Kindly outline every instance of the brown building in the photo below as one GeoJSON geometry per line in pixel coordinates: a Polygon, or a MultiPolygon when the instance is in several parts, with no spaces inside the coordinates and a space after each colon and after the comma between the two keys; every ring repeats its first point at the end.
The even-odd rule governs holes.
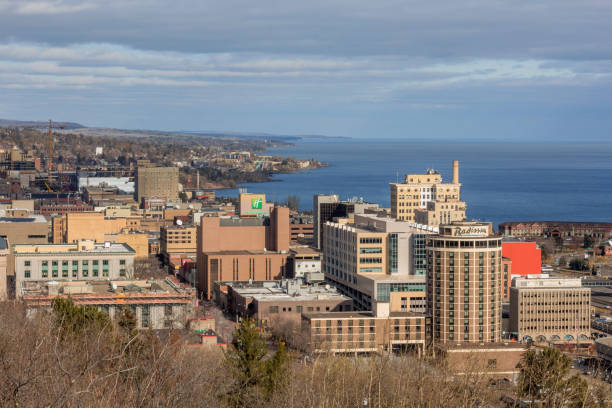
{"type": "Polygon", "coordinates": [[[352,311],[352,301],[349,297],[339,294],[332,286],[321,284],[303,284],[301,280],[281,280],[283,281],[215,282],[215,301],[233,316],[246,317],[251,317],[263,326],[273,326],[289,322],[299,327],[302,320],[302,313],[317,312],[323,312],[352,311]]]}
{"type": "Polygon", "coordinates": [[[501,378],[506,378],[512,381],[515,381],[520,371],[519,364],[526,347],[517,343],[505,343],[480,345],[476,344],[464,344],[459,346],[451,344],[442,345],[438,345],[437,350],[446,361],[448,369],[457,375],[483,376],[501,378]]]}
{"type": "Polygon", "coordinates": [[[320,313],[304,313],[302,325],[308,338],[308,350],[317,353],[323,352],[344,353],[366,353],[415,349],[422,351],[427,343],[427,318],[423,315],[410,312],[393,312],[385,316],[377,316],[370,312],[324,312],[320,313]]]}
{"type": "Polygon", "coordinates": [[[216,217],[203,217],[198,228],[197,237],[197,257],[198,273],[197,280],[198,288],[208,299],[212,296],[213,282],[221,281],[275,280],[286,276],[286,265],[289,247],[289,209],[282,207],[275,207],[268,218],[224,219],[216,217]]]}
{"type": "Polygon", "coordinates": [[[139,166],[136,171],[135,184],[135,196],[138,203],[141,203],[143,198],[162,197],[170,201],[178,201],[178,186],[179,182],[178,177],[179,172],[177,167],[147,167],[139,166]]]}
{"type": "Polygon", "coordinates": [[[493,226],[489,223],[469,222],[460,222],[440,226],[440,234],[427,239],[428,268],[427,277],[427,310],[432,319],[433,328],[432,332],[434,341],[444,344],[449,343],[492,343],[501,341],[502,255],[501,237],[490,234],[493,226]]]}
{"type": "Polygon", "coordinates": [[[527,278],[515,278],[512,282],[510,301],[510,331],[514,333],[519,341],[527,343],[535,342],[540,343],[565,343],[590,342],[591,322],[591,289],[587,287],[582,287],[582,280],[575,278],[558,279],[554,278],[531,277],[527,278]]]}
{"type": "Polygon", "coordinates": [[[55,214],[56,215],[60,215],[70,213],[80,213],[93,211],[94,207],[79,200],[76,200],[68,202],[46,203],[41,204],[39,208],[40,214],[47,215],[55,214]]]}
{"type": "Polygon", "coordinates": [[[603,240],[612,238],[612,223],[600,222],[569,222],[547,221],[534,221],[532,222],[507,222],[499,224],[499,231],[503,236],[524,237],[536,237],[540,236],[549,237],[580,238],[587,236],[603,240]]]}
{"type": "Polygon", "coordinates": [[[290,226],[290,237],[292,243],[297,243],[299,238],[306,239],[313,239],[313,224],[296,224],[292,223],[290,226]]]}

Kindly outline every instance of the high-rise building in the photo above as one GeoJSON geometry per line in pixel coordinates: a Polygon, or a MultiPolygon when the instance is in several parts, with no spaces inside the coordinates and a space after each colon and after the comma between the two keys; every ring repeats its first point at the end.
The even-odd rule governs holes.
{"type": "Polygon", "coordinates": [[[582,341],[589,341],[591,328],[591,288],[583,287],[581,279],[575,278],[556,279],[552,278],[535,277],[531,276],[523,278],[514,278],[510,292],[510,331],[516,333],[518,340],[527,343],[535,342],[540,343],[574,343],[582,341]]]}
{"type": "Polygon", "coordinates": [[[391,213],[394,218],[433,226],[464,220],[465,216],[466,204],[461,201],[458,160],[453,162],[453,178],[452,183],[443,183],[441,174],[434,170],[429,170],[424,174],[405,174],[404,183],[390,183],[391,203],[391,213]]]}
{"type": "Polygon", "coordinates": [[[143,198],[148,198],[155,197],[164,198],[168,201],[178,201],[178,195],[179,172],[177,167],[159,167],[139,166],[136,171],[135,188],[135,197],[140,205],[143,198]]]}
{"type": "Polygon", "coordinates": [[[408,311],[425,312],[425,306],[425,256],[425,235],[434,233],[426,228],[419,228],[414,224],[385,217],[364,214],[354,216],[354,220],[340,219],[336,222],[327,222],[324,227],[323,266],[325,278],[336,286],[340,292],[353,298],[355,306],[360,310],[374,310],[377,314],[382,312],[381,308],[386,308],[392,311],[408,311]]]}
{"type": "Polygon", "coordinates": [[[324,233],[324,226],[326,222],[341,218],[351,218],[356,214],[362,214],[367,210],[378,210],[378,204],[368,203],[360,199],[355,199],[347,201],[339,201],[338,195],[326,195],[316,194],[313,199],[313,232],[314,246],[318,249],[323,250],[324,240],[322,236],[324,233]]]}
{"type": "Polygon", "coordinates": [[[492,227],[491,223],[470,222],[465,221],[441,226],[439,235],[428,238],[427,245],[428,262],[427,285],[427,312],[432,318],[432,332],[434,341],[444,344],[492,343],[501,341],[502,259],[502,251],[501,237],[492,234],[492,227]]]}
{"type": "Polygon", "coordinates": [[[274,207],[267,218],[234,218],[202,217],[197,228],[197,286],[207,299],[211,298],[214,282],[221,281],[242,281],[255,280],[260,281],[277,280],[286,276],[286,267],[289,249],[289,209],[285,207],[274,207]]]}

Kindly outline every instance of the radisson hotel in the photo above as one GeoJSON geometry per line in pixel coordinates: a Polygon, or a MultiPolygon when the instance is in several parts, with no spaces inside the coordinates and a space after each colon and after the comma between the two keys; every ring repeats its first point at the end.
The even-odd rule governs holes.
{"type": "Polygon", "coordinates": [[[501,341],[502,255],[502,246],[501,237],[492,234],[492,223],[487,223],[462,221],[439,226],[439,235],[428,237],[426,247],[428,259],[427,288],[427,312],[432,318],[432,333],[434,341],[441,344],[482,343],[493,343],[501,341]]]}

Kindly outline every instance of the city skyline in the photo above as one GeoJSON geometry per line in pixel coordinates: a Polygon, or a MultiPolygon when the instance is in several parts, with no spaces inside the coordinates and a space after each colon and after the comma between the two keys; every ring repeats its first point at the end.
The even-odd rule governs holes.
{"type": "Polygon", "coordinates": [[[612,6],[602,1],[521,3],[485,2],[424,4],[392,1],[369,3],[318,2],[274,4],[270,2],[184,2],[178,8],[165,1],[95,1],[73,0],[24,1],[4,0],[0,4],[0,118],[27,120],[58,119],[95,126],[137,129],[256,132],[382,138],[450,138],[530,140],[607,140],[612,124],[609,118],[612,58],[608,41],[612,6]]]}

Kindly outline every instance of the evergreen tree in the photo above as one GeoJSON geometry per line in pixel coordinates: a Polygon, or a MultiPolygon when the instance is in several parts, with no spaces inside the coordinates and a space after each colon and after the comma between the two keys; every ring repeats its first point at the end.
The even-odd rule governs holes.
{"type": "Polygon", "coordinates": [[[518,389],[520,397],[527,397],[531,399],[535,406],[550,407],[577,407],[588,406],[587,402],[591,401],[588,391],[588,386],[585,380],[576,375],[568,377],[571,359],[556,348],[548,347],[540,351],[533,349],[527,350],[524,354],[520,364],[520,372],[518,382],[518,389]]]}
{"type": "Polygon", "coordinates": [[[265,339],[261,336],[258,328],[252,319],[248,318],[242,321],[235,334],[230,349],[226,354],[226,360],[233,374],[234,384],[231,391],[226,396],[231,407],[243,407],[261,399],[268,400],[277,389],[283,384],[288,362],[287,352],[283,343],[279,345],[274,355],[266,360],[268,350],[265,339]]]}

